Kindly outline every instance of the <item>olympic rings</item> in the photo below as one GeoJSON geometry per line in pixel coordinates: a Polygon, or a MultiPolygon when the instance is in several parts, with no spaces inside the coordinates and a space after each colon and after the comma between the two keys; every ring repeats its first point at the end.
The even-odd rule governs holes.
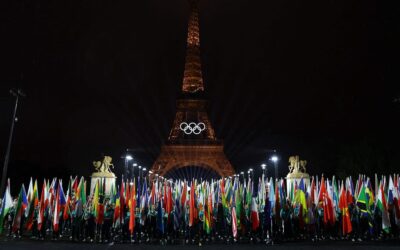
{"type": "Polygon", "coordinates": [[[180,130],[181,130],[186,134],[188,135],[193,134],[198,135],[203,131],[207,128],[206,127],[205,124],[201,122],[196,124],[195,122],[185,123],[187,122],[182,122],[180,125],[180,130]]]}

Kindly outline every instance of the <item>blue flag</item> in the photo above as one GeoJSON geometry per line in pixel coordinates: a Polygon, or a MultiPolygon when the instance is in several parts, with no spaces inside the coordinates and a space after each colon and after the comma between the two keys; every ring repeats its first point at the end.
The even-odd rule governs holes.
{"type": "Polygon", "coordinates": [[[164,234],[164,214],[162,206],[162,200],[161,198],[158,204],[157,215],[157,227],[159,231],[163,234],[164,234]]]}

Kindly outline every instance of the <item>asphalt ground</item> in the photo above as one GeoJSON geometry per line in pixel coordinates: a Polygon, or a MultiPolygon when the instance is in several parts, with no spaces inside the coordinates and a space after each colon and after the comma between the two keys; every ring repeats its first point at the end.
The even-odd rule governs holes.
{"type": "Polygon", "coordinates": [[[93,249],[99,250],[106,249],[127,249],[150,250],[156,250],[161,249],[165,250],[174,249],[198,249],[221,250],[234,250],[279,249],[295,249],[299,250],[306,249],[350,249],[369,249],[373,250],[378,249],[400,249],[400,240],[374,241],[367,241],[354,243],[350,241],[331,241],[329,240],[316,242],[316,243],[303,241],[299,242],[288,242],[271,245],[243,243],[227,244],[220,243],[210,244],[204,244],[201,246],[195,245],[173,244],[175,245],[147,244],[132,244],[128,243],[120,244],[104,243],[104,244],[61,241],[40,241],[24,239],[22,240],[12,240],[4,238],[0,240],[0,250],[25,250],[66,249],[80,250],[93,249]]]}

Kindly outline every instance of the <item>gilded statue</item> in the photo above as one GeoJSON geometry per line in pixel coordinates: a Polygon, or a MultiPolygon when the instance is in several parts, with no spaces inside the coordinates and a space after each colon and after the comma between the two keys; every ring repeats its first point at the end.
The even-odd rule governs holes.
{"type": "Polygon", "coordinates": [[[307,161],[305,160],[300,160],[300,170],[299,168],[300,172],[306,173],[306,169],[307,161]]]}
{"type": "Polygon", "coordinates": [[[289,164],[290,162],[289,169],[289,173],[306,173],[306,167],[307,161],[305,160],[300,160],[299,156],[297,155],[295,156],[293,156],[289,157],[289,164]]]}
{"type": "Polygon", "coordinates": [[[98,172],[105,173],[112,173],[111,168],[114,168],[114,166],[112,162],[112,157],[108,156],[104,156],[103,161],[95,161],[93,162],[93,166],[94,166],[96,171],[98,172]]]}

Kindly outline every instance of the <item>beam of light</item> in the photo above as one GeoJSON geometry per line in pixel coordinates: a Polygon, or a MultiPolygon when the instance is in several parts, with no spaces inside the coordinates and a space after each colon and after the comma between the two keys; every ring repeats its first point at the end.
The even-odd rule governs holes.
{"type": "Polygon", "coordinates": [[[170,178],[174,180],[186,180],[191,181],[192,179],[205,180],[212,181],[210,180],[219,178],[219,175],[213,170],[209,168],[196,166],[189,166],[187,167],[183,167],[169,171],[165,176],[168,180],[170,178]]]}

